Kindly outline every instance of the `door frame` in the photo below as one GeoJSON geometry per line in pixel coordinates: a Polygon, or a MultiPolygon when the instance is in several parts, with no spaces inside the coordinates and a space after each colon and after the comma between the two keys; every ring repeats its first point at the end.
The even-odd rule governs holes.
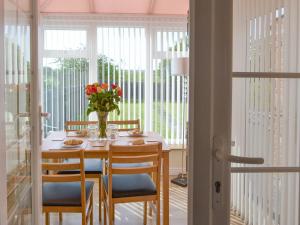
{"type": "Polygon", "coordinates": [[[33,15],[32,20],[31,53],[32,67],[30,95],[31,103],[30,107],[31,123],[31,132],[32,154],[32,168],[32,204],[33,210],[32,214],[33,224],[37,225],[42,223],[42,206],[41,173],[42,175],[41,166],[41,149],[42,141],[41,118],[40,96],[41,90],[41,71],[40,64],[41,66],[40,53],[40,19],[39,0],[32,0],[32,13],[33,15]]]}
{"type": "MultiPolygon", "coordinates": [[[[32,165],[31,172],[32,170],[32,216],[33,224],[40,225],[42,220],[41,205],[41,195],[40,178],[41,174],[40,163],[40,138],[41,132],[39,122],[40,119],[38,110],[39,102],[39,73],[38,46],[38,30],[39,18],[38,0],[32,0],[32,8],[33,18],[31,24],[31,57],[32,65],[30,97],[31,101],[30,111],[31,119],[31,129],[32,165]]],[[[6,138],[5,129],[3,129],[0,136],[0,157],[1,161],[0,166],[0,200],[1,204],[0,215],[0,224],[7,224],[7,193],[6,154],[6,138]]],[[[0,54],[0,123],[1,127],[5,127],[5,82],[4,59],[4,54],[0,54]]],[[[5,12],[4,1],[0,1],[0,52],[4,53],[5,49],[4,35],[5,17],[4,19],[5,12]]]]}
{"type": "Polygon", "coordinates": [[[221,162],[217,165],[213,164],[214,154],[214,137],[221,137],[224,141],[224,149],[226,153],[230,153],[231,137],[231,117],[232,47],[232,0],[190,0],[190,90],[189,119],[190,117],[189,136],[189,173],[188,220],[188,224],[207,225],[229,225],[230,215],[230,164],[226,162],[221,162]],[[220,198],[221,202],[217,207],[213,206],[214,192],[214,177],[218,176],[221,182],[221,194],[220,198]]]}
{"type": "MultiPolygon", "coordinates": [[[[6,160],[1,160],[0,167],[0,200],[1,204],[0,211],[0,224],[6,224],[7,220],[7,185],[6,180],[7,182],[6,176],[7,178],[6,169],[6,160]]],[[[5,127],[5,82],[4,59],[4,54],[0,54],[0,125],[1,127],[5,127]]],[[[4,20],[4,1],[0,1],[0,53],[4,53],[5,48],[4,47],[4,30],[5,32],[4,25],[5,21],[4,20]]],[[[2,129],[2,131],[0,137],[0,143],[2,143],[0,146],[0,159],[6,159],[5,129],[2,129]]]]}

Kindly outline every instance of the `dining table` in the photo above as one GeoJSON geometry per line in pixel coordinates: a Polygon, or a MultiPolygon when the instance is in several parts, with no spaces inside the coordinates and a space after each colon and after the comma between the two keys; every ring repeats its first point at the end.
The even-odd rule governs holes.
{"type": "Polygon", "coordinates": [[[65,148],[64,141],[68,139],[79,139],[83,141],[81,145],[76,148],[80,149],[84,149],[84,158],[90,158],[107,159],[110,144],[132,145],[133,141],[139,139],[143,139],[145,143],[162,142],[162,208],[163,212],[162,219],[162,225],[169,225],[169,153],[170,151],[168,146],[161,135],[155,132],[145,132],[139,137],[129,135],[129,132],[119,132],[117,136],[113,139],[108,139],[99,141],[91,140],[86,136],[81,136],[74,132],[57,131],[53,131],[42,141],[42,151],[60,150],[65,148]]]}

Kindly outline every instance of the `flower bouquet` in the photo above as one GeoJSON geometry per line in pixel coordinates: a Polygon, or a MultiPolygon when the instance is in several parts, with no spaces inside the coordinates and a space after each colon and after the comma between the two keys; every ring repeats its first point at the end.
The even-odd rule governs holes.
{"type": "Polygon", "coordinates": [[[119,116],[120,112],[118,104],[120,102],[122,94],[122,90],[118,85],[114,84],[113,84],[109,87],[110,86],[106,83],[93,83],[95,84],[87,85],[85,90],[88,98],[88,102],[87,115],[88,115],[92,112],[96,112],[98,117],[99,125],[99,137],[101,138],[105,138],[106,136],[106,131],[107,119],[108,113],[113,111],[116,110],[119,116]]]}

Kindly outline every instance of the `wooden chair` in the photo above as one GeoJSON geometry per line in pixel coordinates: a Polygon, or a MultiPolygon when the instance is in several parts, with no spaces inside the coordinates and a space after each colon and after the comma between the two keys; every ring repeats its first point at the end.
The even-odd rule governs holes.
{"type": "MultiPolygon", "coordinates": [[[[140,120],[138,119],[136,120],[121,120],[111,121],[107,121],[107,124],[114,124],[120,126],[119,131],[128,131],[136,129],[140,130],[140,120]],[[123,127],[126,126],[130,126],[126,128],[123,127]]],[[[97,125],[98,123],[98,121],[66,121],[65,124],[65,131],[68,132],[77,131],[81,130],[82,127],[86,127],[89,125],[97,125]]]]}
{"type": "Polygon", "coordinates": [[[85,181],[84,164],[84,154],[83,150],[73,150],[59,150],[43,152],[42,157],[43,161],[42,166],[42,170],[48,172],[43,174],[42,178],[43,184],[42,189],[43,211],[45,214],[46,225],[50,225],[50,218],[49,213],[53,212],[57,212],[61,213],[65,212],[80,213],[82,214],[82,225],[88,224],[93,225],[93,190],[94,182],[90,181],[85,181]],[[58,174],[55,172],[61,170],[80,170],[79,174],[58,174]],[[65,163],[65,161],[61,162],[61,159],[76,159],[80,161],[76,163],[65,163]]]}
{"type": "Polygon", "coordinates": [[[107,124],[114,124],[119,126],[119,131],[128,131],[136,129],[140,130],[140,120],[138,119],[136,120],[123,120],[111,121],[107,121],[107,124]],[[126,126],[126,128],[123,127],[126,126]],[[130,127],[127,127],[128,126],[130,127]]]}
{"type": "MultiPolygon", "coordinates": [[[[85,174],[86,178],[98,179],[99,181],[99,220],[101,223],[102,217],[102,199],[101,192],[102,194],[101,188],[102,190],[101,183],[101,178],[103,174],[103,161],[100,159],[96,159],[92,158],[94,159],[85,159],[85,174]]],[[[98,121],[66,121],[65,124],[65,130],[66,132],[71,131],[78,131],[81,126],[86,126],[96,124],[98,124],[98,121]],[[73,126],[77,127],[77,129],[72,129],[73,126]]],[[[80,171],[61,171],[58,173],[62,174],[66,174],[64,173],[71,174],[77,173],[80,171]]]]}
{"type": "Polygon", "coordinates": [[[78,131],[82,129],[82,127],[86,127],[90,125],[97,125],[98,123],[98,121],[66,121],[65,124],[65,131],[68,132],[74,131],[78,131]]]}
{"type": "Polygon", "coordinates": [[[108,162],[106,163],[108,175],[103,176],[102,180],[103,184],[104,210],[104,224],[106,225],[107,220],[106,216],[108,212],[109,225],[112,225],[114,220],[114,214],[115,204],[121,203],[140,202],[144,202],[144,225],[147,225],[147,202],[152,204],[151,205],[153,209],[155,205],[151,203],[155,201],[156,211],[156,224],[160,225],[160,178],[162,147],[162,143],[156,143],[154,144],[150,144],[127,146],[123,146],[111,145],[108,156],[108,162]],[[136,167],[135,164],[143,164],[143,166],[136,167]],[[120,163],[123,166],[115,166],[120,163]],[[124,165],[128,165],[125,168],[124,165]]]}

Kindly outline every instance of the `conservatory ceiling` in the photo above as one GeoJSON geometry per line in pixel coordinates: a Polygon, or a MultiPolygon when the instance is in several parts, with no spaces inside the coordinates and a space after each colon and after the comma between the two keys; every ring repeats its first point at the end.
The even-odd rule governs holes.
{"type": "Polygon", "coordinates": [[[172,15],[187,15],[189,0],[40,0],[40,11],[43,13],[94,13],[117,14],[143,14],[172,15]]]}

